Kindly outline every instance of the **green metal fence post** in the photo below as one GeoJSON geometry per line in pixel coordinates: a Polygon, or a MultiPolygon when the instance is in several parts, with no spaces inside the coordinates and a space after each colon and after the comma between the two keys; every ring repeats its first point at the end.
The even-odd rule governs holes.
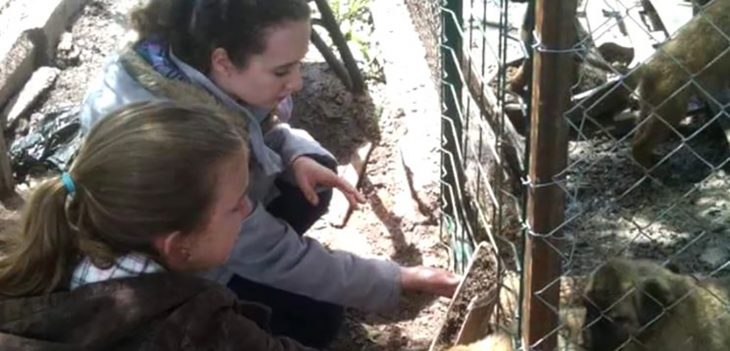
{"type": "MultiPolygon", "coordinates": [[[[457,154],[456,150],[460,147],[461,134],[462,130],[460,115],[462,100],[462,91],[463,83],[460,79],[459,68],[463,58],[461,32],[463,27],[462,0],[443,0],[441,15],[441,26],[442,30],[440,50],[442,71],[441,84],[442,110],[442,147],[453,154],[457,154]],[[453,131],[447,130],[453,128],[453,131]]],[[[458,184],[457,180],[461,177],[457,173],[463,169],[458,158],[449,159],[447,153],[442,153],[441,159],[444,182],[450,184],[458,184]],[[454,162],[459,164],[448,164],[454,162]]],[[[442,208],[448,215],[456,216],[456,211],[453,203],[442,204],[442,208]]],[[[442,185],[441,189],[442,193],[449,190],[442,185]]]]}

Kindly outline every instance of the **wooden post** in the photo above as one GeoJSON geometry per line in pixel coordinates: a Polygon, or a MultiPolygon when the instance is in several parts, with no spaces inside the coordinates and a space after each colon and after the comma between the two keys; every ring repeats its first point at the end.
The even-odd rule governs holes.
{"type": "Polygon", "coordinates": [[[540,350],[551,351],[557,349],[557,333],[554,332],[558,325],[559,294],[561,267],[559,239],[560,231],[556,230],[564,221],[564,191],[553,182],[561,180],[555,178],[565,169],[567,158],[567,125],[564,119],[564,112],[568,109],[570,101],[570,90],[575,74],[575,63],[571,49],[575,41],[576,31],[574,24],[576,0],[536,0],[536,47],[533,57],[532,109],[531,113],[529,179],[527,206],[528,234],[525,242],[522,335],[526,350],[540,350]]]}
{"type": "Polygon", "coordinates": [[[352,92],[352,81],[348,72],[344,66],[329,48],[325,42],[314,29],[314,25],[311,34],[311,41],[322,55],[330,67],[343,83],[348,90],[352,92]]]}

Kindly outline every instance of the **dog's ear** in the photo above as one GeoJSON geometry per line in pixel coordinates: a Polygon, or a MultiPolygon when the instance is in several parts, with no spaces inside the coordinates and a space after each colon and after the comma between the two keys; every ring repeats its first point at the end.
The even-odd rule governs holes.
{"type": "Polygon", "coordinates": [[[676,274],[682,274],[682,272],[681,268],[677,262],[673,261],[668,261],[664,266],[666,269],[676,274]]]}
{"type": "Polygon", "coordinates": [[[667,311],[667,308],[675,302],[676,297],[671,288],[670,283],[666,278],[660,277],[652,277],[644,280],[638,284],[637,289],[638,298],[637,305],[637,314],[638,320],[642,326],[651,323],[667,311]]]}

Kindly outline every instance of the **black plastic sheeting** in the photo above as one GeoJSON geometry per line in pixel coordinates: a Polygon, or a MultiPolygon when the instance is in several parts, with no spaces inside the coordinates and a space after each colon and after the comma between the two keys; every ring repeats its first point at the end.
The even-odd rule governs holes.
{"type": "Polygon", "coordinates": [[[24,182],[29,174],[38,172],[55,171],[61,172],[66,171],[75,157],[82,141],[81,126],[79,116],[79,109],[75,107],[47,114],[43,118],[38,125],[31,129],[28,134],[15,140],[11,145],[9,150],[13,172],[16,182],[24,182]]]}

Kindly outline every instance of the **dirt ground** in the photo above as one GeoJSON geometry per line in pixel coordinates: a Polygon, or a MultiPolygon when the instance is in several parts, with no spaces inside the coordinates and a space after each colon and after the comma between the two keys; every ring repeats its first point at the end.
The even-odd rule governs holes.
{"type": "MultiPolygon", "coordinates": [[[[410,184],[422,185],[421,192],[427,208],[437,208],[438,198],[434,184],[438,184],[438,128],[435,132],[427,126],[434,121],[438,127],[440,114],[436,92],[431,82],[424,51],[410,22],[406,7],[401,1],[373,0],[370,9],[374,18],[373,47],[384,68],[386,84],[371,84],[371,97],[381,114],[377,118],[380,132],[380,141],[373,150],[361,183],[363,192],[369,201],[352,214],[346,227],[341,230],[332,230],[322,220],[311,234],[334,249],[342,249],[368,256],[388,257],[402,264],[420,264],[447,267],[449,260],[446,247],[440,242],[438,225],[431,213],[420,213],[417,202],[413,200],[410,184]],[[431,185],[408,176],[403,162],[404,158],[421,158],[417,177],[431,178],[431,185]],[[417,144],[415,151],[403,144],[417,144]]],[[[353,310],[348,317],[348,328],[331,350],[427,350],[444,316],[448,300],[416,295],[405,297],[401,309],[385,315],[364,315],[353,310]]]]}
{"type": "MultiPolygon", "coordinates": [[[[346,161],[353,152],[366,141],[376,141],[360,185],[368,201],[352,214],[346,226],[340,229],[334,228],[323,218],[308,234],[320,240],[331,248],[351,251],[365,256],[389,258],[404,264],[423,264],[442,267],[448,267],[447,251],[439,239],[438,226],[432,213],[422,214],[412,196],[413,175],[408,176],[402,161],[409,156],[401,154],[401,144],[406,133],[417,134],[413,126],[407,126],[415,119],[432,118],[439,124],[439,107],[423,53],[391,52],[375,59],[384,71],[398,72],[402,66],[418,67],[403,77],[382,77],[369,80],[370,91],[366,97],[355,98],[345,90],[312,46],[304,66],[305,89],[295,96],[296,106],[291,124],[306,129],[342,161],[346,161]],[[408,79],[409,75],[423,76],[428,85],[417,79],[408,79]]],[[[94,0],[89,3],[62,38],[57,57],[52,64],[63,69],[52,90],[42,98],[29,116],[31,126],[45,114],[79,104],[86,88],[99,71],[106,57],[133,38],[126,26],[126,14],[140,0],[94,0]]],[[[330,350],[426,350],[445,311],[447,300],[415,295],[404,297],[401,309],[382,315],[365,315],[356,311],[349,312],[345,329],[330,350]]],[[[434,184],[438,184],[438,134],[431,134],[417,145],[419,157],[431,161],[417,177],[428,181],[419,181],[417,191],[423,195],[419,200],[433,210],[437,208],[438,198],[434,184]]],[[[381,10],[398,13],[380,13],[380,18],[388,20],[387,31],[413,31],[405,6],[399,1],[379,0],[381,10]]],[[[17,222],[18,212],[9,207],[0,211],[0,228],[8,230],[17,222]]],[[[37,179],[18,186],[24,196],[36,184],[37,179]]],[[[362,27],[372,31],[372,14],[368,11],[362,27]]],[[[372,40],[372,55],[381,55],[376,46],[378,40],[372,40]]],[[[389,45],[408,47],[415,45],[394,42],[389,45]]],[[[20,136],[27,130],[18,130],[20,136]]]]}

